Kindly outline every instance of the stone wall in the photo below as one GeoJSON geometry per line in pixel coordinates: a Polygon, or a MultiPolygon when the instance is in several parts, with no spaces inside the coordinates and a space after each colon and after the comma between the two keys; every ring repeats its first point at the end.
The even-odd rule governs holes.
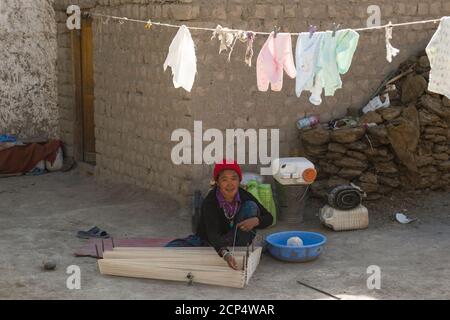
{"type": "Polygon", "coordinates": [[[57,137],[59,133],[58,126],[58,116],[56,78],[56,58],[57,50],[55,16],[52,1],[44,0],[33,1],[29,0],[1,0],[0,5],[0,133],[10,133],[15,134],[23,138],[37,136],[57,137]]]}
{"type": "MultiPolygon", "coordinates": [[[[295,81],[286,77],[282,92],[258,92],[256,85],[256,57],[265,40],[265,36],[257,36],[254,45],[253,67],[249,68],[244,63],[245,46],[238,42],[229,63],[226,54],[218,55],[218,40],[211,41],[211,32],[191,31],[197,48],[198,72],[191,94],[173,87],[170,70],[163,72],[163,64],[171,41],[177,30],[155,26],[149,31],[141,24],[129,22],[122,24],[112,21],[107,24],[94,20],[94,60],[96,143],[97,158],[96,175],[100,180],[132,183],[157,191],[169,191],[180,201],[186,201],[196,187],[206,188],[212,169],[206,165],[173,165],[169,154],[175,143],[170,141],[172,131],[177,128],[185,128],[192,131],[194,119],[203,121],[203,130],[210,128],[280,128],[280,156],[298,155],[298,134],[295,124],[296,120],[304,115],[319,114],[323,122],[343,116],[349,109],[359,109],[366,103],[383,78],[406,58],[424,49],[437,26],[433,24],[418,25],[394,29],[393,45],[402,50],[390,65],[385,58],[384,30],[363,32],[350,70],[343,78],[343,88],[333,97],[326,97],[321,107],[314,107],[308,101],[308,95],[297,98],[294,91],[295,81]]],[[[381,6],[382,23],[411,21],[438,17],[450,13],[450,2],[438,0],[359,1],[349,0],[300,0],[296,1],[268,0],[230,0],[226,1],[204,0],[161,1],[153,0],[117,0],[73,1],[57,1],[58,41],[59,106],[61,111],[61,135],[70,148],[73,143],[73,90],[70,65],[70,36],[65,27],[65,9],[70,3],[77,4],[94,12],[139,19],[169,22],[214,28],[217,24],[240,29],[271,31],[274,25],[280,25],[284,31],[305,31],[310,24],[318,25],[320,30],[331,28],[333,20],[345,27],[362,27],[366,25],[368,4],[381,6]]]]}
{"type": "Polygon", "coordinates": [[[391,193],[394,188],[409,190],[429,188],[433,190],[450,187],[450,163],[449,159],[450,125],[450,100],[444,96],[427,91],[430,69],[430,65],[427,55],[413,56],[402,64],[397,72],[390,77],[389,86],[382,86],[383,98],[389,98],[389,106],[364,113],[361,117],[347,117],[347,124],[339,127],[339,121],[333,126],[323,124],[311,129],[302,129],[300,134],[304,155],[315,163],[318,171],[318,179],[312,186],[312,191],[321,196],[326,196],[329,190],[337,185],[353,183],[363,189],[367,194],[367,200],[377,200],[383,195],[391,193]]]}

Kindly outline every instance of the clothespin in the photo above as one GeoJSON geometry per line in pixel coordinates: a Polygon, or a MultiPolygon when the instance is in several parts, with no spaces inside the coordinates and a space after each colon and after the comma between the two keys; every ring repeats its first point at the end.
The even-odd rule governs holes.
{"type": "Polygon", "coordinates": [[[340,26],[340,24],[335,24],[337,23],[333,22],[333,30],[332,37],[335,37],[337,29],[338,30],[340,26]]]}
{"type": "Polygon", "coordinates": [[[317,26],[310,25],[309,29],[310,37],[311,39],[313,35],[317,30],[317,26]]]}
{"type": "Polygon", "coordinates": [[[145,27],[145,29],[150,30],[152,26],[152,24],[151,19],[149,19],[146,24],[145,27]]]}
{"type": "Polygon", "coordinates": [[[278,34],[281,28],[277,26],[274,26],[273,33],[274,31],[274,38],[276,38],[277,34],[277,32],[278,34]]]}
{"type": "Polygon", "coordinates": [[[105,17],[107,18],[103,20],[102,18],[102,23],[105,25],[109,23],[110,19],[110,16],[107,16],[109,17],[105,17]]]}

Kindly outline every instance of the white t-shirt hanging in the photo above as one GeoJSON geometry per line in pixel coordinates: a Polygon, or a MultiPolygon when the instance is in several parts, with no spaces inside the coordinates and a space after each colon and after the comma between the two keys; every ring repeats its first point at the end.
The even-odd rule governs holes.
{"type": "Polygon", "coordinates": [[[190,92],[192,88],[197,70],[196,61],[195,46],[188,28],[183,24],[179,29],[176,35],[172,41],[169,48],[169,52],[164,63],[164,71],[169,65],[172,69],[173,81],[175,88],[181,87],[190,92]]]}
{"type": "Polygon", "coordinates": [[[450,99],[450,83],[449,79],[450,75],[450,17],[443,17],[438,28],[426,48],[426,52],[429,59],[431,68],[430,72],[428,89],[429,91],[444,95],[450,99]]]}

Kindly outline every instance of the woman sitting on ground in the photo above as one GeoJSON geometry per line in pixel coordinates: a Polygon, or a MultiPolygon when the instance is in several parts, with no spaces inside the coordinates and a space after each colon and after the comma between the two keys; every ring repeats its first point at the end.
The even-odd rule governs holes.
{"type": "Polygon", "coordinates": [[[258,201],[254,196],[240,187],[240,183],[242,179],[242,174],[239,165],[234,161],[224,161],[221,163],[216,163],[214,170],[214,176],[215,186],[209,192],[204,200],[201,209],[201,216],[196,234],[183,239],[177,239],[172,241],[167,245],[168,247],[191,246],[212,246],[218,252],[219,256],[223,257],[231,268],[237,269],[237,263],[229,248],[235,246],[246,246],[252,242],[256,234],[256,229],[262,229],[270,226],[273,222],[273,217],[258,201]]]}

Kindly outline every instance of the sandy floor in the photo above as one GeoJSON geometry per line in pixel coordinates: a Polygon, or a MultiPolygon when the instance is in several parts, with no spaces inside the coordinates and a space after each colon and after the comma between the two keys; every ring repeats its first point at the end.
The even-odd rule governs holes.
{"type": "Polygon", "coordinates": [[[316,214],[322,202],[308,198],[305,210],[305,223],[298,226],[279,225],[263,232],[268,233],[280,230],[297,229],[321,232],[329,238],[325,251],[318,260],[307,263],[282,263],[265,254],[249,285],[244,289],[234,289],[195,284],[191,287],[183,283],[102,276],[93,258],[76,258],[72,252],[86,241],[75,237],[76,231],[96,225],[106,230],[115,237],[152,237],[183,236],[191,233],[190,210],[178,207],[174,202],[159,195],[153,195],[144,190],[128,186],[103,186],[96,184],[93,177],[81,175],[76,170],[66,173],[54,173],[36,177],[16,177],[0,179],[0,298],[9,299],[222,299],[331,299],[325,295],[297,283],[297,279],[343,299],[450,299],[450,192],[421,192],[397,195],[369,205],[370,213],[370,228],[365,230],[338,233],[326,229],[319,224],[316,214]],[[81,269],[81,290],[69,290],[66,286],[68,265],[78,265],[81,269]],[[368,276],[367,267],[375,264],[381,268],[381,289],[369,290],[366,283],[368,276]],[[408,225],[401,225],[391,220],[389,215],[403,208],[420,220],[408,225]],[[45,271],[40,267],[45,258],[54,258],[58,267],[53,271],[45,271]]]}

